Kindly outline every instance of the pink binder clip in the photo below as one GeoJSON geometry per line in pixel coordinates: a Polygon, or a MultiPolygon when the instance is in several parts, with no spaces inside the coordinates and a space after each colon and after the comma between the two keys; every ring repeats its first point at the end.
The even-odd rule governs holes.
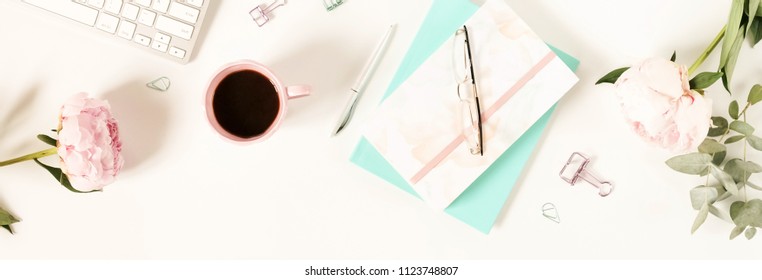
{"type": "Polygon", "coordinates": [[[608,195],[613,191],[613,185],[609,182],[600,180],[587,170],[587,166],[591,160],[578,152],[574,152],[570,157],[560,172],[560,177],[572,186],[576,183],[579,178],[591,184],[599,189],[599,194],[602,198],[608,195]]]}
{"type": "Polygon", "coordinates": [[[275,0],[270,4],[266,6],[262,5],[259,5],[250,11],[249,13],[257,25],[261,27],[265,24],[270,21],[270,13],[277,8],[283,6],[287,4],[287,0],[275,0]]]}

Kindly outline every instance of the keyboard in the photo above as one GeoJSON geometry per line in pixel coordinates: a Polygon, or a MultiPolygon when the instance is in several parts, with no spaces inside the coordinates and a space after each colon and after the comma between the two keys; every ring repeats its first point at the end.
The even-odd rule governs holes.
{"type": "Polygon", "coordinates": [[[183,64],[189,61],[200,32],[210,0],[21,0],[22,2],[72,20],[79,23],[92,30],[133,46],[183,64]]]}

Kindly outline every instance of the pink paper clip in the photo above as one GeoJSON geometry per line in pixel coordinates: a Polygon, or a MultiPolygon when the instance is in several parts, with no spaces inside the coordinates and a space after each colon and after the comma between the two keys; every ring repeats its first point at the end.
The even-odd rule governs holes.
{"type": "Polygon", "coordinates": [[[600,180],[587,170],[587,166],[591,160],[578,152],[574,152],[570,157],[560,172],[560,177],[572,186],[580,179],[584,180],[599,189],[599,194],[602,198],[608,195],[613,191],[613,185],[609,182],[600,180]],[[576,169],[572,168],[577,165],[576,169]],[[572,173],[569,171],[576,170],[572,173]]]}
{"type": "Polygon", "coordinates": [[[270,4],[266,6],[262,5],[259,5],[250,11],[249,13],[255,22],[260,27],[269,22],[270,18],[270,13],[277,8],[278,8],[287,4],[287,0],[275,0],[270,4]]]}

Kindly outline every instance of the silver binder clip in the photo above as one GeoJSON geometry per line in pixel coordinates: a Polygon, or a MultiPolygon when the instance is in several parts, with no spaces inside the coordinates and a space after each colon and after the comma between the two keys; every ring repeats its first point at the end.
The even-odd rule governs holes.
{"type": "Polygon", "coordinates": [[[270,18],[270,13],[277,8],[278,8],[287,4],[287,0],[275,0],[270,4],[266,6],[263,4],[256,7],[249,12],[249,13],[255,22],[260,27],[269,22],[270,18]]]}
{"type": "Polygon", "coordinates": [[[560,177],[572,186],[580,179],[584,180],[599,189],[599,194],[602,198],[608,195],[613,191],[613,186],[610,182],[601,180],[590,173],[587,169],[590,159],[575,151],[570,157],[560,172],[560,177]]]}

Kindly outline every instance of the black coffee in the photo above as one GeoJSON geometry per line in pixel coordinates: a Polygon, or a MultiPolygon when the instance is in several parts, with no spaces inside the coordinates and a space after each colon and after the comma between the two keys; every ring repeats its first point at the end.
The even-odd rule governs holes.
{"type": "Polygon", "coordinates": [[[273,123],[280,109],[279,95],[271,81],[265,76],[257,72],[249,70],[242,70],[228,75],[220,83],[216,89],[212,102],[215,117],[220,126],[228,132],[242,138],[249,138],[258,136],[265,132],[273,123]]]}

